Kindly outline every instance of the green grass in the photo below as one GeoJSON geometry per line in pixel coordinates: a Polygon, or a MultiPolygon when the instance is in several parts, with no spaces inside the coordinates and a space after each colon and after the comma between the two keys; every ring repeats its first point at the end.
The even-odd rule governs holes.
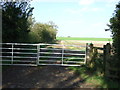
{"type": "Polygon", "coordinates": [[[71,69],[75,71],[75,73],[80,75],[80,78],[84,81],[81,83],[84,83],[80,86],[87,87],[85,86],[92,88],[118,88],[118,90],[120,90],[119,83],[116,79],[116,81],[109,78],[105,77],[104,72],[103,63],[102,65],[103,61],[102,62],[103,59],[99,57],[100,58],[96,58],[94,61],[94,63],[92,67],[91,67],[88,65],[84,65],[80,67],[68,67],[71,69]]]}
{"type": "Polygon", "coordinates": [[[114,81],[110,80],[109,80],[106,78],[104,76],[101,72],[97,71],[94,71],[85,66],[81,67],[68,67],[71,69],[75,71],[75,73],[79,74],[81,79],[83,80],[82,84],[80,85],[84,86],[84,85],[91,88],[116,88],[120,89],[119,86],[119,82],[114,81]]]}
{"type": "Polygon", "coordinates": [[[57,40],[77,40],[90,41],[112,41],[112,38],[89,38],[85,37],[87,38],[81,37],[57,37],[57,40]]]}

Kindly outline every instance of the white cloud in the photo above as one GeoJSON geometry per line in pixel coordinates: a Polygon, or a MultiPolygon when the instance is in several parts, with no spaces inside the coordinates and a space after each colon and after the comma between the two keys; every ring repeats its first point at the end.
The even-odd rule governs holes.
{"type": "Polygon", "coordinates": [[[78,2],[78,0],[32,0],[32,2],[78,2]]]}
{"type": "Polygon", "coordinates": [[[75,9],[71,8],[70,10],[70,8],[65,10],[67,12],[73,14],[80,14],[84,12],[93,12],[102,11],[102,8],[98,8],[94,7],[95,8],[89,7],[84,7],[80,9],[75,9]]]}
{"type": "Polygon", "coordinates": [[[79,3],[81,5],[89,5],[93,4],[97,2],[99,3],[102,2],[108,4],[114,4],[119,2],[120,0],[80,0],[79,3]]]}
{"type": "Polygon", "coordinates": [[[106,4],[104,5],[109,8],[114,8],[115,6],[120,0],[98,0],[100,3],[100,1],[106,4]]]}
{"type": "Polygon", "coordinates": [[[120,0],[97,0],[98,2],[102,2],[111,3],[119,2],[120,0]]]}
{"type": "Polygon", "coordinates": [[[81,5],[90,5],[96,2],[100,2],[111,3],[115,3],[120,1],[118,0],[32,0],[32,2],[75,2],[80,4],[81,5]]]}
{"type": "Polygon", "coordinates": [[[94,3],[96,1],[94,0],[80,0],[79,3],[81,5],[90,5],[94,3]]]}

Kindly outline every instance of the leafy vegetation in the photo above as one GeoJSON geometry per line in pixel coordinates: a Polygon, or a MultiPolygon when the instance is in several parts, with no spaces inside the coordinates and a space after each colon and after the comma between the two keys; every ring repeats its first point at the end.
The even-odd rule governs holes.
{"type": "Polygon", "coordinates": [[[56,25],[51,21],[47,23],[41,23],[37,22],[36,24],[35,19],[36,18],[32,18],[32,12],[34,8],[32,7],[30,7],[29,1],[23,2],[17,2],[19,1],[15,2],[10,1],[8,2],[0,2],[0,4],[2,7],[2,25],[3,29],[2,34],[2,41],[5,42],[20,42],[37,43],[42,43],[40,42],[47,43],[54,42],[56,38],[57,29],[57,25],[56,25]]]}
{"type": "Polygon", "coordinates": [[[36,42],[34,43],[38,42],[41,43],[39,42],[49,43],[54,42],[56,39],[57,30],[57,26],[52,22],[53,23],[49,22],[47,23],[49,24],[45,23],[46,24],[40,23],[35,23],[31,29],[31,31],[29,35],[30,35],[30,42],[36,42]]]}
{"type": "Polygon", "coordinates": [[[2,31],[3,29],[2,34],[2,38],[3,40],[1,41],[6,42],[23,42],[27,41],[28,33],[30,32],[29,27],[30,25],[28,21],[27,23],[27,21],[30,15],[31,16],[32,16],[32,12],[34,8],[32,7],[30,7],[29,1],[27,2],[0,2],[0,4],[2,7],[2,31]]]}
{"type": "Polygon", "coordinates": [[[85,40],[88,41],[86,40],[91,41],[112,41],[112,39],[110,38],[88,38],[76,37],[57,37],[57,40],[83,40],[83,41],[85,40]]]}
{"type": "MultiPolygon", "coordinates": [[[[120,1],[116,6],[116,10],[114,11],[113,16],[114,17],[110,18],[110,24],[108,24],[109,29],[106,30],[110,30],[112,32],[113,44],[113,50],[114,56],[113,54],[114,60],[114,64],[111,59],[111,63],[113,64],[111,64],[113,68],[119,69],[120,61],[120,1]]],[[[118,70],[118,78],[120,76],[120,72],[118,70]]],[[[120,81],[120,78],[119,79],[120,81]]]]}

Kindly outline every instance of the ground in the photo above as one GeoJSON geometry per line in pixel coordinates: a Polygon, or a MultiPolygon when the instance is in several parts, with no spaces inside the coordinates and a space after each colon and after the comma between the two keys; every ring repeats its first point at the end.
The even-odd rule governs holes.
{"type": "Polygon", "coordinates": [[[2,81],[3,85],[3,88],[80,88],[81,86],[82,80],[78,74],[75,74],[73,70],[68,69],[68,67],[54,66],[44,66],[34,67],[18,66],[11,66],[9,67],[4,70],[3,71],[2,75],[3,83],[2,81]]]}
{"type": "MultiPolygon", "coordinates": [[[[57,66],[39,66],[35,67],[21,66],[10,66],[2,70],[2,80],[3,88],[94,88],[92,84],[90,83],[86,83],[85,84],[84,79],[81,78],[79,74],[76,73],[72,70],[67,67],[57,66]]],[[[91,43],[91,41],[88,42],[84,41],[69,41],[71,42],[66,41],[62,41],[61,44],[70,44],[85,45],[85,43],[91,43]]],[[[102,47],[105,44],[109,42],[107,41],[92,41],[92,42],[94,45],[102,47]]]]}

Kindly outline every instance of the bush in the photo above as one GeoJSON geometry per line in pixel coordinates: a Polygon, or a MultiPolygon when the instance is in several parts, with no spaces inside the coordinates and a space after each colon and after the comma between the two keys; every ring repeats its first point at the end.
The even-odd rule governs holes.
{"type": "Polygon", "coordinates": [[[35,42],[44,43],[49,43],[55,41],[56,39],[57,30],[54,26],[54,25],[45,24],[39,23],[35,23],[32,29],[30,34],[31,42],[35,42]]]}

